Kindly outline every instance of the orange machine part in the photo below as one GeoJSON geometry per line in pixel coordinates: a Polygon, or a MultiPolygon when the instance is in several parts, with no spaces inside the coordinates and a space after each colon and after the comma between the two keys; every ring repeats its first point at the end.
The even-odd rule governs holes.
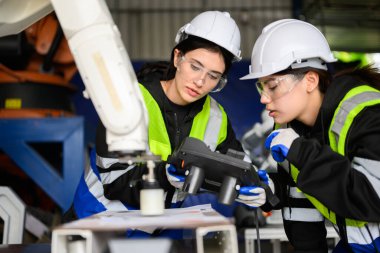
{"type": "MultiPolygon", "coordinates": [[[[32,25],[25,30],[25,33],[29,43],[34,45],[36,53],[31,57],[30,62],[26,69],[30,71],[39,72],[45,55],[47,54],[50,48],[59,25],[58,21],[54,13],[52,13],[32,25]]],[[[54,69],[54,74],[61,75],[65,81],[69,82],[77,71],[75,63],[74,58],[69,48],[67,40],[63,38],[59,45],[58,49],[55,54],[53,59],[54,69]]]]}
{"type": "Polygon", "coordinates": [[[67,88],[71,90],[75,90],[77,88],[65,80],[61,76],[50,74],[36,72],[30,71],[15,71],[8,68],[2,64],[0,64],[0,83],[10,83],[31,82],[45,84],[62,86],[67,88]]]}
{"type": "Polygon", "coordinates": [[[64,110],[44,109],[0,109],[0,118],[3,119],[27,118],[36,118],[57,117],[67,117],[74,116],[74,114],[70,112],[64,110]]]}

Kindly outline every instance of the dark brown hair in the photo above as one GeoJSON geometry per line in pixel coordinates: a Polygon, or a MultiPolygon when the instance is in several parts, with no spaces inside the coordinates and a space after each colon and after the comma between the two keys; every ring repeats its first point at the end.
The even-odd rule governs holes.
{"type": "Polygon", "coordinates": [[[380,90],[380,73],[379,68],[373,66],[375,65],[371,64],[370,64],[363,67],[359,67],[351,68],[340,71],[333,76],[336,77],[340,77],[338,76],[348,75],[356,77],[359,79],[363,80],[365,82],[369,85],[379,90],[380,90]]]}

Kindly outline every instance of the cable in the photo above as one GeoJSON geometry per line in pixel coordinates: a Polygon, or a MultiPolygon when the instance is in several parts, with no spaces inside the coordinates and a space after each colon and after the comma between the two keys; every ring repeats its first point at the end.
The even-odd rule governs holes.
{"type": "Polygon", "coordinates": [[[255,212],[254,210],[255,214],[256,220],[256,225],[257,241],[256,239],[257,243],[257,252],[260,253],[261,253],[260,235],[259,230],[259,220],[258,213],[257,209],[259,208],[255,208],[255,212]]]}
{"type": "Polygon", "coordinates": [[[376,253],[379,253],[379,249],[377,248],[376,243],[371,233],[369,227],[368,229],[368,224],[365,224],[365,227],[370,236],[371,239],[375,250],[376,250],[376,253]]]}
{"type": "Polygon", "coordinates": [[[63,31],[61,26],[58,24],[57,30],[51,45],[44,59],[42,66],[43,71],[47,72],[51,70],[53,62],[53,59],[55,55],[59,48],[59,46],[61,42],[64,37],[63,31]]]}

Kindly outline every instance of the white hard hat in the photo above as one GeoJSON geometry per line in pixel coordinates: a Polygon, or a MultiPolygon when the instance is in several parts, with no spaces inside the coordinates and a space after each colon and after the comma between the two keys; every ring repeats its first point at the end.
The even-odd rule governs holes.
{"type": "Polygon", "coordinates": [[[230,16],[229,12],[211,11],[207,11],[198,15],[189,23],[180,28],[176,35],[175,42],[178,43],[185,39],[190,35],[200,37],[210,41],[224,48],[230,52],[235,56],[233,61],[237,61],[241,60],[240,42],[241,41],[239,28],[234,20],[230,16]]]}
{"type": "Polygon", "coordinates": [[[296,69],[306,67],[327,70],[326,63],[336,61],[326,39],[320,31],[314,26],[309,23],[303,21],[292,19],[283,19],[274,22],[266,26],[257,40],[253,48],[251,59],[250,73],[239,79],[243,80],[259,78],[277,73],[288,68],[296,69]]]}

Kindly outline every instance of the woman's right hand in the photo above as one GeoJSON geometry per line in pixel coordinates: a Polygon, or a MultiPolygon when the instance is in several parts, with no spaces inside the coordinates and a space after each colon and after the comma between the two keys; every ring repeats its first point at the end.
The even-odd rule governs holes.
{"type": "Polygon", "coordinates": [[[169,182],[172,186],[181,190],[182,190],[183,185],[185,180],[185,176],[177,173],[177,170],[174,165],[170,164],[166,164],[165,169],[166,167],[166,175],[169,182]]]}

